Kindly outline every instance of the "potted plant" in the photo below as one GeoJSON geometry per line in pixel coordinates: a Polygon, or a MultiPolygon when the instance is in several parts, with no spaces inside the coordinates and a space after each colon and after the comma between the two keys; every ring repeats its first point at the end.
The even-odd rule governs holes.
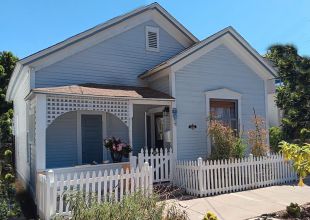
{"type": "Polygon", "coordinates": [[[124,142],[119,138],[111,137],[112,138],[108,138],[104,139],[104,145],[106,149],[110,151],[111,157],[113,161],[113,163],[121,162],[123,156],[127,158],[128,158],[129,154],[132,150],[131,146],[124,142]]]}

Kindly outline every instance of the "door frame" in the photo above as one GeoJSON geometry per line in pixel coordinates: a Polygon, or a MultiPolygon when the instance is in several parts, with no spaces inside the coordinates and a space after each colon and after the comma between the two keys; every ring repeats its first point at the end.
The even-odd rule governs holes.
{"type": "MultiPolygon", "coordinates": [[[[77,152],[78,164],[81,165],[82,165],[82,128],[81,119],[82,115],[101,115],[102,117],[102,136],[103,138],[107,137],[107,125],[106,121],[107,117],[107,112],[98,111],[94,111],[80,110],[81,111],[77,111],[77,152]]],[[[107,160],[107,150],[105,149],[103,149],[103,161],[106,160],[107,160]]]]}

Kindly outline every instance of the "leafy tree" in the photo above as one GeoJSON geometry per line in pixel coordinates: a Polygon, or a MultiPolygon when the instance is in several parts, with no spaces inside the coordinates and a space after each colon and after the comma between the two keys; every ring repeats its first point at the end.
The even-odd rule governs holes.
{"type": "MultiPolygon", "coordinates": [[[[299,139],[303,128],[310,129],[310,58],[305,56],[300,56],[296,48],[292,45],[275,45],[270,47],[266,55],[266,57],[274,63],[278,71],[280,84],[276,90],[276,103],[279,108],[283,110],[284,114],[282,122],[284,138],[287,140],[299,139]]],[[[304,129],[302,133],[305,133],[304,129]]]]}
{"type": "Polygon", "coordinates": [[[7,142],[11,142],[12,140],[12,132],[11,128],[13,113],[12,107],[12,103],[10,102],[6,102],[5,99],[7,89],[9,81],[14,69],[15,65],[18,60],[18,58],[11,53],[13,52],[2,51],[4,52],[0,52],[0,142],[2,143],[7,142]]]}

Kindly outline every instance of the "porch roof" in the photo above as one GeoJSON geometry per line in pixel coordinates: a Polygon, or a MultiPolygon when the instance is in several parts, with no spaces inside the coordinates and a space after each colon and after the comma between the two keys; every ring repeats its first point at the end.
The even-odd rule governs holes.
{"type": "Polygon", "coordinates": [[[56,87],[38,88],[32,90],[33,93],[50,94],[73,95],[92,96],[113,97],[117,98],[140,99],[157,99],[174,100],[174,98],[167,94],[147,87],[122,86],[114,85],[92,84],[83,84],[79,85],[61,86],[56,87]]]}

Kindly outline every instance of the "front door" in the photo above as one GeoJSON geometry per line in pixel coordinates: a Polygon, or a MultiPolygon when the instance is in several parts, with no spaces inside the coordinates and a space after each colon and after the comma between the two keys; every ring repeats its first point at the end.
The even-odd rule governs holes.
{"type": "Polygon", "coordinates": [[[146,134],[145,139],[146,137],[146,143],[149,149],[152,148],[163,148],[164,144],[164,140],[163,135],[164,137],[163,131],[164,133],[163,124],[163,113],[161,112],[158,112],[154,113],[150,113],[148,116],[147,114],[145,119],[146,125],[146,134]]]}
{"type": "Polygon", "coordinates": [[[98,163],[102,163],[103,159],[103,147],[102,126],[102,116],[100,115],[82,115],[81,117],[82,145],[82,163],[85,164],[89,164],[94,162],[98,163]]]}
{"type": "Polygon", "coordinates": [[[154,118],[155,130],[155,147],[158,148],[163,148],[164,143],[163,138],[164,134],[163,133],[163,114],[161,113],[156,113],[154,118]]]}

